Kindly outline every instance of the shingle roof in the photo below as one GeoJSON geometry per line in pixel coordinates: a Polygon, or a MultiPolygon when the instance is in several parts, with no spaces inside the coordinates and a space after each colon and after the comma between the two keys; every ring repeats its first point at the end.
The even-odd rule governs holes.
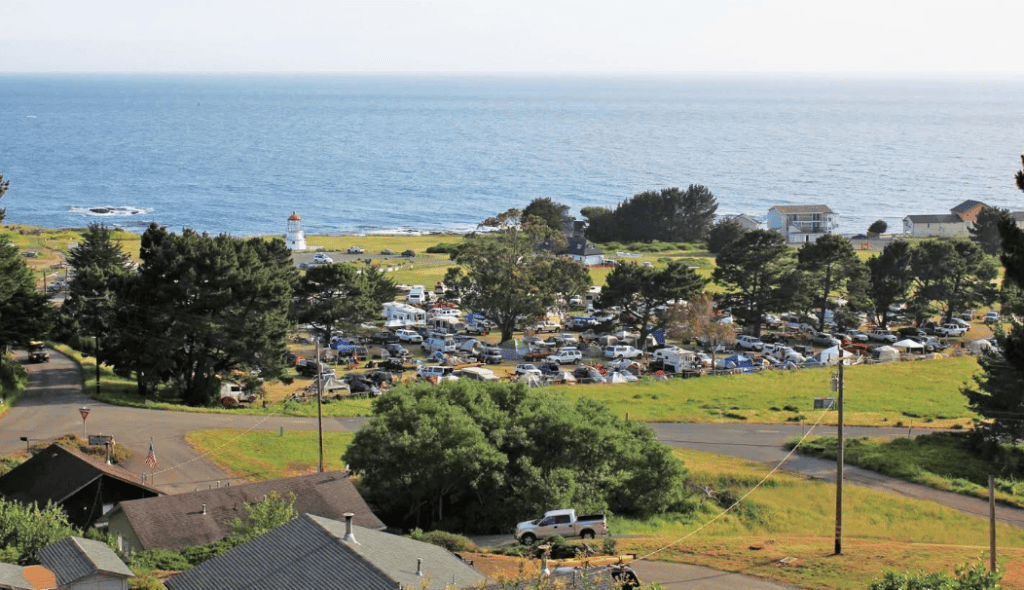
{"type": "Polygon", "coordinates": [[[299,518],[167,581],[168,590],[278,590],[282,588],[293,590],[313,589],[320,590],[393,590],[404,584],[419,589],[424,582],[426,590],[443,590],[448,583],[463,587],[486,582],[487,578],[441,547],[374,530],[353,526],[356,544],[344,541],[346,523],[305,514],[299,518]],[[416,576],[417,558],[423,558],[423,577],[416,576]]]}
{"type": "Polygon", "coordinates": [[[956,215],[952,214],[938,214],[936,215],[909,215],[905,218],[915,224],[924,223],[963,223],[962,219],[956,215]]]}
{"type": "Polygon", "coordinates": [[[782,206],[778,206],[772,207],[781,213],[786,214],[815,213],[834,213],[828,206],[823,204],[821,205],[804,205],[782,206]]]}
{"type": "Polygon", "coordinates": [[[979,201],[971,200],[965,200],[965,201],[954,207],[950,211],[953,213],[963,213],[975,207],[980,205],[985,207],[985,204],[979,201]]]}
{"type": "Polygon", "coordinates": [[[0,563],[0,589],[9,590],[36,590],[26,578],[24,574],[24,567],[5,563],[0,563]]]}
{"type": "Polygon", "coordinates": [[[121,577],[134,577],[133,573],[117,556],[111,548],[102,542],[73,536],[39,550],[40,562],[55,574],[60,585],[68,585],[77,580],[98,573],[121,577]]]}
{"type": "Polygon", "coordinates": [[[129,472],[122,468],[95,461],[79,451],[70,449],[54,443],[29,459],[0,478],[0,495],[10,500],[26,503],[38,502],[42,506],[49,501],[60,503],[98,478],[105,475],[157,494],[164,494],[161,490],[143,485],[129,472]]]}
{"type": "Polygon", "coordinates": [[[257,502],[273,492],[285,497],[292,491],[296,494],[295,508],[300,513],[307,513],[329,518],[342,518],[345,512],[355,513],[354,523],[367,528],[382,529],[386,526],[370,509],[343,470],[268,481],[122,502],[114,509],[123,511],[143,548],[150,549],[160,548],[173,550],[223,539],[230,531],[228,522],[236,518],[245,518],[244,504],[257,502]],[[203,515],[204,503],[207,511],[203,515]]]}

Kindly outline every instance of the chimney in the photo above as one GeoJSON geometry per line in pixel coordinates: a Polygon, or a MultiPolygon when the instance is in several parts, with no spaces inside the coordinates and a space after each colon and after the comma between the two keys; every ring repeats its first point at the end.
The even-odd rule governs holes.
{"type": "Polygon", "coordinates": [[[417,568],[416,575],[420,577],[424,576],[423,575],[422,568],[422,558],[417,558],[417,568]]]}
{"type": "Polygon", "coordinates": [[[346,526],[346,532],[345,536],[343,540],[354,544],[358,544],[353,534],[352,525],[352,520],[354,516],[354,513],[348,512],[344,514],[346,526]]]}
{"type": "Polygon", "coordinates": [[[207,504],[203,503],[205,504],[202,504],[202,514],[205,515],[207,514],[207,504]]]}

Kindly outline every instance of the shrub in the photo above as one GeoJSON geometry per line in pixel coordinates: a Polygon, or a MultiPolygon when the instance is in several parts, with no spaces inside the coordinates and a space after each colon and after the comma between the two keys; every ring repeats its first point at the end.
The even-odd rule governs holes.
{"type": "Polygon", "coordinates": [[[180,552],[162,549],[155,549],[146,551],[132,552],[127,561],[127,565],[134,570],[144,571],[155,570],[160,570],[181,571],[190,569],[193,565],[180,552]]]}
{"type": "Polygon", "coordinates": [[[577,547],[568,542],[565,538],[560,535],[552,535],[534,544],[534,553],[535,557],[540,558],[546,554],[551,559],[570,559],[576,557],[577,553],[577,547]]]}
{"type": "Polygon", "coordinates": [[[477,552],[480,548],[471,540],[465,536],[445,531],[433,531],[425,533],[419,529],[414,529],[410,534],[410,538],[442,547],[452,552],[477,552]]]}
{"type": "Polygon", "coordinates": [[[882,580],[873,582],[869,590],[997,590],[1003,574],[997,570],[993,572],[986,571],[985,565],[979,563],[972,567],[965,564],[955,568],[955,577],[945,573],[938,572],[925,574],[920,572],[913,574],[903,574],[895,572],[886,572],[882,580]]]}
{"type": "Polygon", "coordinates": [[[427,247],[425,251],[426,253],[439,254],[450,254],[456,250],[459,244],[455,243],[439,243],[432,246],[427,247]]]}
{"type": "Polygon", "coordinates": [[[150,571],[136,572],[136,576],[128,579],[127,585],[129,590],[165,590],[165,586],[161,583],[154,572],[150,571]]]}

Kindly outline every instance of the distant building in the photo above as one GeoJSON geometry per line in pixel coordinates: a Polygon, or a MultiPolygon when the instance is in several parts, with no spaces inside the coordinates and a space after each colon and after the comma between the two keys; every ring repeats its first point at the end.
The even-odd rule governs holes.
{"type": "Polygon", "coordinates": [[[815,242],[819,237],[832,233],[838,226],[836,214],[826,205],[800,205],[798,206],[775,206],[768,210],[767,228],[782,234],[787,244],[801,244],[815,242]]]}
{"type": "Polygon", "coordinates": [[[913,237],[966,237],[970,235],[968,230],[977,219],[978,214],[988,206],[984,203],[972,200],[967,200],[950,209],[950,214],[924,215],[909,215],[904,218],[903,225],[903,233],[913,237]]]}
{"type": "Polygon", "coordinates": [[[726,215],[723,219],[728,222],[735,222],[742,228],[748,231],[760,229],[761,225],[761,222],[754,218],[746,214],[738,214],[734,215],[726,215]]]}
{"type": "Polygon", "coordinates": [[[302,227],[301,218],[297,213],[293,211],[292,215],[288,218],[286,240],[286,245],[289,249],[294,251],[299,250],[306,250],[307,248],[304,237],[304,232],[302,227]]]}

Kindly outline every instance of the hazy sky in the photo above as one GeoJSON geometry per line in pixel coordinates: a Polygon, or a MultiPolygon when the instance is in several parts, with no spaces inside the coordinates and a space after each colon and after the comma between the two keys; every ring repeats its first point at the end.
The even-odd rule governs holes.
{"type": "Polygon", "coordinates": [[[914,0],[663,0],[512,1],[497,0],[0,0],[0,72],[309,72],[606,73],[730,72],[835,73],[969,72],[1021,74],[1024,70],[1019,31],[1024,18],[1024,2],[1009,0],[975,0],[968,2],[926,2],[914,0]]]}

